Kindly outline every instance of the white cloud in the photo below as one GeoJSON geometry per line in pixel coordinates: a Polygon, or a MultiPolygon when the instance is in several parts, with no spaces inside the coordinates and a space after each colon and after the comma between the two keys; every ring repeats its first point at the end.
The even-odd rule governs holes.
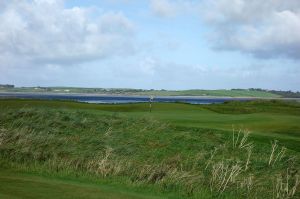
{"type": "Polygon", "coordinates": [[[287,0],[283,1],[273,0],[264,0],[266,1],[254,0],[250,1],[246,0],[217,0],[213,1],[205,0],[205,6],[202,7],[202,14],[206,20],[207,24],[212,27],[214,31],[214,35],[210,38],[213,43],[215,48],[229,50],[237,50],[245,53],[249,53],[261,58],[283,57],[295,59],[300,59],[300,0],[287,0]]]}
{"type": "Polygon", "coordinates": [[[152,0],[151,3],[151,7],[154,13],[159,16],[164,17],[171,17],[176,15],[178,11],[178,8],[176,4],[172,3],[168,0],[152,0]]]}
{"type": "Polygon", "coordinates": [[[116,12],[110,12],[98,13],[98,17],[93,16],[93,10],[88,8],[79,7],[65,8],[63,0],[44,0],[24,1],[8,0],[6,1],[1,1],[2,9],[0,9],[0,67],[6,67],[13,64],[16,60],[23,65],[27,63],[30,65],[38,63],[39,65],[51,63],[68,64],[82,62],[114,56],[131,54],[134,50],[133,37],[134,39],[134,25],[122,13],[116,12]]]}
{"type": "Polygon", "coordinates": [[[150,7],[153,13],[158,16],[161,17],[166,17],[166,18],[170,17],[174,17],[181,14],[194,12],[198,6],[199,4],[199,2],[194,0],[151,0],[150,3],[150,7]]]}

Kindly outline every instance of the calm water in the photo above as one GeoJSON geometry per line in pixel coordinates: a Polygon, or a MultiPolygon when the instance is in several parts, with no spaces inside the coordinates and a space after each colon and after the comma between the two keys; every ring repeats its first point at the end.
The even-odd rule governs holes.
{"type": "MultiPolygon", "coordinates": [[[[8,98],[31,99],[39,99],[62,100],[70,100],[82,102],[93,103],[109,103],[113,104],[130,103],[136,103],[149,102],[149,97],[145,96],[102,96],[98,95],[70,94],[44,94],[22,93],[0,93],[0,98],[8,98]]],[[[239,98],[217,97],[213,97],[215,98],[209,97],[155,97],[153,101],[156,102],[181,102],[193,104],[203,104],[222,103],[226,101],[246,101],[253,100],[253,98],[239,98]]]]}

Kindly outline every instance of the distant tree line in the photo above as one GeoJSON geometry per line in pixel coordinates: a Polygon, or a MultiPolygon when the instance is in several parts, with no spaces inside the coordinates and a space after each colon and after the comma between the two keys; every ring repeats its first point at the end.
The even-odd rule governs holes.
{"type": "Polygon", "coordinates": [[[269,92],[280,95],[287,98],[300,98],[300,92],[284,91],[280,91],[273,90],[269,91],[269,92]]]}
{"type": "Polygon", "coordinates": [[[15,86],[14,85],[6,84],[0,84],[0,88],[14,88],[15,86]]]}
{"type": "Polygon", "coordinates": [[[300,93],[299,91],[295,92],[288,90],[290,91],[283,91],[273,90],[269,90],[257,88],[251,88],[248,90],[257,91],[262,91],[271,93],[279,95],[283,97],[290,98],[300,98],[300,93]]]}

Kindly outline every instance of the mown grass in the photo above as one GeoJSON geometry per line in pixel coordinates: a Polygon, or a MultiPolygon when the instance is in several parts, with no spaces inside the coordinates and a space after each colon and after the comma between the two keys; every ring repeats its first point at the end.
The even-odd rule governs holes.
{"type": "MultiPolygon", "coordinates": [[[[165,194],[174,194],[181,198],[296,198],[300,196],[298,183],[300,163],[299,140],[299,115],[297,111],[298,104],[273,102],[247,102],[236,105],[230,104],[205,106],[181,104],[154,104],[152,113],[148,113],[148,104],[113,105],[93,105],[73,102],[30,100],[0,100],[0,156],[2,168],[37,173],[46,177],[53,176],[73,176],[76,181],[85,178],[92,180],[105,179],[108,183],[148,190],[165,194]],[[252,113],[235,110],[230,112],[230,107],[238,106],[242,109],[245,105],[247,110],[253,108],[252,113]],[[244,137],[246,128],[254,131],[248,138],[244,137]],[[271,141],[276,139],[280,141],[275,146],[273,141],[273,154],[271,141]],[[290,133],[286,134],[283,128],[288,128],[290,133]],[[242,123],[244,131],[239,132],[242,123]],[[234,124],[235,132],[231,131],[234,124]]],[[[19,182],[10,182],[12,187],[19,182]]],[[[164,196],[172,199],[171,195],[164,196]]],[[[27,192],[25,187],[22,192],[27,192]]]]}
{"type": "Polygon", "coordinates": [[[165,198],[161,195],[147,192],[147,190],[136,190],[123,186],[113,186],[95,179],[82,179],[66,177],[60,177],[47,175],[43,175],[30,172],[2,169],[0,172],[0,198],[19,199],[29,199],[36,198],[51,199],[55,198],[74,199],[121,199],[158,199],[165,198]]]}
{"type": "Polygon", "coordinates": [[[300,115],[300,103],[296,101],[290,101],[270,100],[257,100],[253,101],[242,102],[238,101],[232,101],[226,102],[223,104],[203,105],[208,109],[218,113],[239,114],[260,113],[258,112],[278,113],[283,114],[300,115]]]}

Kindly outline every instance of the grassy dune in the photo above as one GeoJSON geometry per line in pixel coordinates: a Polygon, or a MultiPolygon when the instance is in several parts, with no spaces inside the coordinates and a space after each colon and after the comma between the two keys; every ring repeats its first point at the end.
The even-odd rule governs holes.
{"type": "Polygon", "coordinates": [[[218,105],[194,105],[175,103],[153,103],[153,113],[149,113],[148,104],[100,105],[61,101],[23,100],[0,100],[0,169],[0,195],[19,198],[24,194],[30,198],[36,198],[48,195],[53,197],[70,198],[75,195],[79,198],[105,197],[110,193],[112,198],[151,198],[155,197],[162,198],[299,198],[300,138],[300,103],[276,101],[235,102],[218,105]],[[41,188],[34,193],[31,191],[35,185],[41,188]]]}

